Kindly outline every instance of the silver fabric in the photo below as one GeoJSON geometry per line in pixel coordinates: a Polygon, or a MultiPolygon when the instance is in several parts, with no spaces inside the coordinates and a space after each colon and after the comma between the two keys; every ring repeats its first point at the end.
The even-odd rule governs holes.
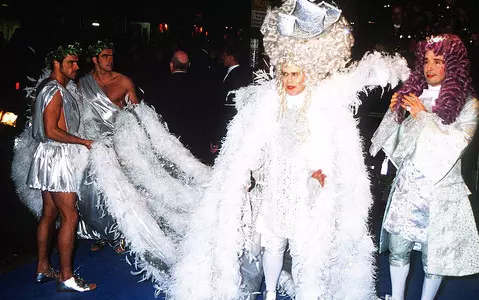
{"type": "Polygon", "coordinates": [[[56,93],[60,91],[63,101],[63,110],[65,117],[67,131],[72,134],[77,134],[80,123],[79,107],[77,101],[71,93],[55,80],[51,80],[39,87],[39,91],[33,105],[32,133],[34,138],[40,142],[46,142],[48,139],[46,135],[43,120],[43,115],[44,111],[56,93]]]}
{"type": "MultiPolygon", "coordinates": [[[[427,112],[421,112],[414,118],[408,117],[400,126],[394,119],[392,112],[388,111],[372,139],[370,154],[375,155],[381,148],[399,170],[393,184],[386,209],[380,241],[380,252],[387,250],[389,235],[388,230],[412,241],[428,242],[427,257],[428,273],[445,276],[461,276],[479,273],[479,237],[468,197],[470,193],[461,175],[461,155],[472,139],[477,125],[479,106],[477,99],[469,98],[455,122],[445,126],[437,115],[427,112]]],[[[429,91],[419,96],[429,111],[435,101],[428,99],[429,91]]]]}
{"type": "Polygon", "coordinates": [[[391,196],[391,204],[389,208],[389,213],[386,217],[383,224],[384,229],[393,234],[398,234],[410,241],[415,241],[423,243],[427,242],[429,218],[429,206],[432,193],[431,188],[435,188],[427,183],[427,178],[413,166],[411,162],[407,161],[397,176],[398,178],[395,188],[395,192],[391,196]]]}
{"type": "Polygon", "coordinates": [[[27,185],[31,188],[55,192],[76,192],[78,188],[75,170],[72,164],[72,158],[77,150],[76,146],[72,144],[61,143],[50,140],[39,143],[35,152],[33,158],[29,171],[27,179],[27,185]]]}
{"type": "MultiPolygon", "coordinates": [[[[78,233],[82,238],[91,239],[102,239],[110,241],[118,241],[122,236],[118,229],[118,224],[108,212],[105,206],[105,200],[97,185],[95,172],[93,172],[90,163],[84,173],[80,188],[78,208],[81,217],[79,222],[78,233]]],[[[108,135],[113,134],[116,118],[120,108],[109,99],[94,79],[92,75],[88,74],[80,79],[80,89],[84,100],[82,119],[83,125],[81,135],[85,138],[97,140],[108,135]]]]}
{"type": "Polygon", "coordinates": [[[263,275],[264,274],[263,269],[262,256],[260,255],[255,256],[249,252],[245,251],[239,258],[240,269],[242,280],[242,290],[248,295],[243,299],[248,300],[254,300],[257,296],[257,292],[261,290],[261,286],[263,275]]]}
{"type": "Polygon", "coordinates": [[[88,74],[80,79],[80,88],[84,101],[84,115],[83,119],[84,125],[84,132],[81,134],[86,138],[93,139],[97,139],[102,135],[113,132],[114,127],[117,114],[120,108],[110,100],[100,87],[96,82],[91,74],[88,74]]]}
{"type": "Polygon", "coordinates": [[[82,238],[89,239],[101,239],[109,241],[116,241],[112,244],[116,244],[122,236],[118,229],[118,225],[112,216],[108,213],[103,195],[98,188],[96,181],[96,175],[92,172],[90,163],[86,168],[80,187],[79,200],[77,204],[80,215],[79,225],[77,231],[82,238]]]}
{"type": "Polygon", "coordinates": [[[55,80],[50,80],[40,87],[35,101],[33,107],[32,134],[35,139],[40,142],[34,154],[27,178],[26,182],[29,187],[44,190],[58,192],[76,192],[78,189],[78,182],[72,162],[78,154],[78,149],[76,145],[56,142],[50,139],[46,136],[43,120],[43,113],[55,94],[60,91],[63,101],[63,110],[65,118],[67,132],[76,136],[80,123],[79,109],[77,101],[72,94],[55,80]]]}
{"type": "Polygon", "coordinates": [[[317,36],[334,23],[339,20],[341,14],[341,10],[334,6],[324,2],[324,1],[318,4],[313,3],[307,0],[297,0],[294,9],[290,14],[278,13],[278,21],[277,25],[278,31],[281,35],[286,36],[302,38],[311,38],[317,36]]]}
{"type": "MultiPolygon", "coordinates": [[[[398,235],[393,234],[390,236],[389,247],[390,253],[389,258],[389,262],[391,266],[401,267],[406,265],[410,263],[410,255],[414,247],[415,243],[409,240],[405,239],[398,235]]],[[[426,277],[428,278],[439,279],[443,276],[437,276],[429,273],[428,268],[427,262],[428,262],[427,256],[428,250],[427,251],[428,246],[427,243],[421,243],[421,250],[423,269],[426,277]]]]}

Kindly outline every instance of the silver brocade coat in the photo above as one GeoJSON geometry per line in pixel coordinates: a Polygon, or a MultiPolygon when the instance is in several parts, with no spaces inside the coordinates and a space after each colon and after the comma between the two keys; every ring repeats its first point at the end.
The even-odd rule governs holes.
{"type": "MultiPolygon", "coordinates": [[[[427,234],[428,252],[428,270],[431,274],[447,276],[462,276],[479,273],[479,237],[468,197],[470,193],[461,175],[461,155],[473,137],[478,120],[479,106],[477,99],[469,98],[456,121],[449,125],[444,125],[439,117],[433,113],[423,112],[419,113],[416,118],[408,117],[400,126],[395,120],[392,112],[388,111],[373,137],[370,152],[374,157],[381,148],[398,169],[398,173],[390,195],[386,209],[385,218],[390,214],[391,199],[395,192],[399,193],[398,183],[408,189],[409,197],[426,199],[429,206],[427,234]],[[408,175],[422,173],[421,184],[401,183],[408,180],[408,175]]],[[[388,249],[389,233],[383,229],[381,235],[380,252],[388,249]]]]}

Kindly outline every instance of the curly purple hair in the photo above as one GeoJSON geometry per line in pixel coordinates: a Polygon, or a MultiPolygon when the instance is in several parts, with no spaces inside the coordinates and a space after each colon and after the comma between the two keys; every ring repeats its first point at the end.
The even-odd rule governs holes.
{"type": "Polygon", "coordinates": [[[396,120],[400,123],[405,119],[405,110],[400,106],[403,96],[412,93],[418,96],[422,94],[423,90],[428,87],[424,74],[424,66],[425,54],[428,50],[432,50],[435,55],[443,55],[445,64],[445,77],[441,84],[440,92],[435,105],[432,109],[432,112],[439,116],[444,124],[450,124],[455,121],[464,106],[468,96],[477,96],[472,85],[472,79],[470,73],[470,64],[466,47],[458,36],[451,34],[442,34],[444,35],[433,36],[424,41],[418,43],[415,53],[417,60],[409,78],[405,82],[398,92],[398,102],[395,107],[396,116],[396,120]]]}

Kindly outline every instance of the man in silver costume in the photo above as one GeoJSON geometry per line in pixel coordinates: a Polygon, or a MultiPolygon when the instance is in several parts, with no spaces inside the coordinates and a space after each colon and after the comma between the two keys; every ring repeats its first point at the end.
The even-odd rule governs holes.
{"type": "Polygon", "coordinates": [[[387,295],[385,299],[404,300],[406,281],[410,267],[410,254],[413,249],[421,251],[425,276],[422,291],[422,300],[433,300],[444,276],[464,276],[479,273],[479,238],[468,196],[470,192],[465,184],[461,174],[461,156],[473,137],[478,121],[479,105],[472,85],[466,48],[460,38],[454,35],[446,34],[432,37],[419,43],[416,50],[417,62],[409,78],[399,90],[392,97],[389,109],[373,137],[370,152],[374,157],[381,148],[398,170],[389,197],[383,222],[380,245],[380,252],[388,250],[392,285],[392,295],[387,295]]]}
{"type": "MultiPolygon", "coordinates": [[[[92,72],[80,78],[79,87],[84,100],[82,119],[83,126],[81,135],[89,139],[97,140],[113,133],[117,114],[128,102],[136,104],[138,100],[133,82],[128,77],[113,71],[114,61],[114,44],[106,40],[101,40],[88,47],[88,58],[94,65],[92,72]]],[[[117,228],[117,224],[107,212],[104,206],[104,200],[102,195],[99,191],[95,180],[97,176],[87,167],[80,189],[79,209],[81,217],[78,231],[79,235],[85,238],[99,240],[91,247],[91,251],[98,251],[108,243],[118,254],[125,251],[124,239],[117,228]]]]}
{"type": "Polygon", "coordinates": [[[90,149],[93,141],[77,137],[80,123],[80,111],[77,101],[66,88],[67,84],[76,77],[78,66],[78,54],[81,50],[76,44],[65,47],[60,47],[48,54],[47,61],[52,71],[50,76],[38,87],[36,99],[33,105],[33,113],[32,130],[33,136],[39,143],[33,157],[27,179],[27,185],[31,188],[41,190],[43,203],[42,214],[39,221],[37,232],[38,262],[36,282],[41,283],[57,279],[57,291],[66,292],[76,291],[81,292],[90,291],[96,289],[96,284],[89,284],[72,272],[72,254],[78,220],[78,214],[76,204],[77,179],[72,161],[79,148],[74,144],[82,145],[90,149]],[[55,271],[51,266],[49,260],[49,245],[58,214],[62,215],[58,236],[58,250],[60,258],[60,272],[55,271]]]}

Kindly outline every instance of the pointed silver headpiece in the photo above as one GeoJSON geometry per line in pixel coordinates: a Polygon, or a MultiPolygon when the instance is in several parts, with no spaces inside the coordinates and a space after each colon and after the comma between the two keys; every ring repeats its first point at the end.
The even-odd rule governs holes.
{"type": "Polygon", "coordinates": [[[297,0],[294,7],[290,13],[278,13],[278,19],[277,28],[279,33],[284,36],[301,38],[306,39],[314,37],[320,34],[339,19],[342,11],[336,7],[323,1],[318,4],[316,4],[307,0],[297,0]]]}

